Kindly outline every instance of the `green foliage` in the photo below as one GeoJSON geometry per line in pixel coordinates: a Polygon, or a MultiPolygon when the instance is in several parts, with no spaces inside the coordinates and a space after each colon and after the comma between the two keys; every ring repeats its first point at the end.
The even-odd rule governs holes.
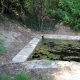
{"type": "Polygon", "coordinates": [[[27,74],[23,72],[22,72],[18,74],[12,78],[11,78],[8,76],[0,76],[0,80],[31,80],[29,79],[27,74]]]}
{"type": "Polygon", "coordinates": [[[12,80],[7,76],[0,76],[0,80],[12,80]]]}
{"type": "Polygon", "coordinates": [[[5,40],[0,40],[0,56],[3,52],[7,51],[6,50],[3,43],[4,41],[5,40]]]}
{"type": "MultiPolygon", "coordinates": [[[[47,16],[51,19],[48,20],[53,19],[55,19],[63,22],[67,24],[70,24],[70,26],[74,27],[72,28],[78,31],[80,31],[80,22],[79,17],[80,19],[80,0],[21,0],[23,1],[19,0],[5,0],[5,1],[3,0],[3,4],[5,5],[3,11],[4,9],[4,13],[10,15],[11,15],[21,22],[23,24],[30,27],[31,28],[38,30],[45,25],[45,29],[46,27],[46,25],[44,23],[43,25],[41,24],[46,22],[43,22],[45,21],[45,17],[47,16]],[[42,19],[44,19],[44,20],[42,23],[42,19]]],[[[1,15],[0,17],[0,21],[1,20],[7,19],[5,18],[1,15]]],[[[1,8],[3,7],[1,5],[0,10],[2,10],[1,8]]],[[[50,27],[52,26],[47,26],[50,27]]]]}
{"type": "Polygon", "coordinates": [[[18,74],[14,77],[14,80],[29,80],[28,75],[27,77],[26,73],[22,72],[18,74]]]}
{"type": "Polygon", "coordinates": [[[71,24],[69,25],[73,26],[74,29],[78,31],[80,31],[80,18],[79,20],[80,14],[80,0],[75,1],[73,0],[59,0],[58,7],[54,9],[50,9],[48,10],[48,14],[52,17],[57,19],[67,24],[71,24]]]}

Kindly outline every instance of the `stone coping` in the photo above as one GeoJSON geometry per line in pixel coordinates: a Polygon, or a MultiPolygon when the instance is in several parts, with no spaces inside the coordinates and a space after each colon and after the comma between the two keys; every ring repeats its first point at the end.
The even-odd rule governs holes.
{"type": "Polygon", "coordinates": [[[59,35],[47,34],[43,34],[44,38],[49,39],[55,39],[68,40],[80,40],[80,36],[76,36],[64,35],[59,35]]]}
{"type": "Polygon", "coordinates": [[[32,39],[28,44],[29,45],[27,45],[15,56],[12,60],[13,63],[21,62],[25,62],[34,50],[37,45],[41,40],[41,38],[38,38],[36,37],[32,39]]]}
{"type": "Polygon", "coordinates": [[[28,61],[27,60],[28,58],[32,53],[39,42],[41,41],[43,35],[45,39],[55,39],[68,40],[80,40],[80,36],[73,36],[65,35],[61,35],[47,34],[41,34],[39,35],[34,38],[21,50],[12,60],[13,63],[22,62],[28,61]]]}

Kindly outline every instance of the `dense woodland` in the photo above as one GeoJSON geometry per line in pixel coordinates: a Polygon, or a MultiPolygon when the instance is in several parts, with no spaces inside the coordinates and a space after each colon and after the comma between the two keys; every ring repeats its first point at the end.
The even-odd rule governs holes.
{"type": "Polygon", "coordinates": [[[0,21],[3,20],[4,16],[7,16],[15,18],[17,20],[18,20],[23,24],[31,28],[31,27],[40,29],[44,30],[41,28],[46,27],[51,27],[55,28],[54,27],[55,22],[62,22],[66,24],[68,24],[75,30],[80,31],[80,0],[0,0],[0,21]]]}

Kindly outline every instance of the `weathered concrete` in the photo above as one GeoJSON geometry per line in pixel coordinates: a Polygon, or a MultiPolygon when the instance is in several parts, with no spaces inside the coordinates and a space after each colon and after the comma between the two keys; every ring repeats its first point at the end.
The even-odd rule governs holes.
{"type": "Polygon", "coordinates": [[[41,38],[38,38],[36,37],[34,38],[30,41],[28,45],[23,48],[12,60],[14,63],[18,62],[22,62],[26,61],[31,54],[34,50],[37,45],[41,40],[41,38]]]}
{"type": "Polygon", "coordinates": [[[43,68],[62,68],[66,67],[67,68],[71,68],[77,70],[75,69],[80,69],[80,63],[78,62],[70,61],[72,62],[66,61],[62,61],[54,60],[56,61],[52,60],[33,60],[31,61],[27,61],[26,64],[25,68],[29,70],[30,69],[43,68]]]}
{"type": "Polygon", "coordinates": [[[43,34],[44,38],[51,39],[55,39],[68,40],[80,40],[80,36],[75,36],[63,35],[59,35],[47,34],[43,34]]]}

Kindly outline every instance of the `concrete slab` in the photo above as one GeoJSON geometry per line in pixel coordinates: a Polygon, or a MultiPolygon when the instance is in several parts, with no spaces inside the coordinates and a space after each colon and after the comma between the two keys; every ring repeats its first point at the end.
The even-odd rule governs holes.
{"type": "Polygon", "coordinates": [[[34,60],[30,61],[27,61],[25,67],[27,70],[32,69],[36,69],[43,68],[41,69],[46,68],[62,68],[66,67],[67,68],[71,68],[75,70],[78,69],[80,69],[80,63],[78,62],[71,61],[73,62],[65,61],[60,61],[54,60],[56,61],[52,60],[34,60]]]}

